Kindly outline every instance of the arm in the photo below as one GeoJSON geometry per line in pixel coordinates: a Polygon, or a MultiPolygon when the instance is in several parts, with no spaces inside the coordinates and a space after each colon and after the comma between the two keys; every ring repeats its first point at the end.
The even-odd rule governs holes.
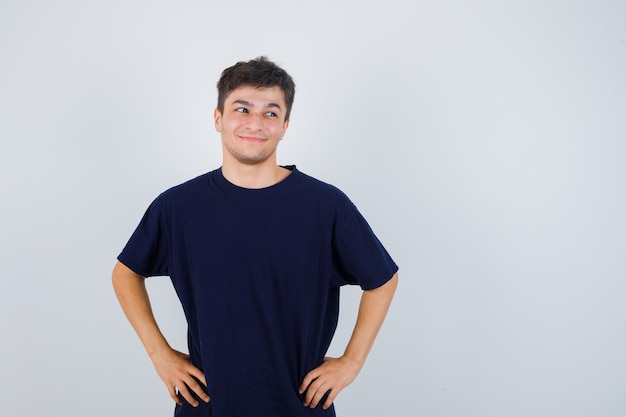
{"type": "Polygon", "coordinates": [[[309,372],[305,377],[299,389],[301,394],[305,392],[304,405],[313,408],[317,406],[324,395],[330,390],[327,400],[323,403],[323,408],[327,410],[339,393],[343,389],[354,380],[361,369],[381,327],[396,289],[398,280],[397,272],[387,283],[375,289],[364,291],[360,303],[356,324],[350,340],[343,355],[338,358],[326,358],[323,364],[309,372]]]}
{"type": "Polygon", "coordinates": [[[112,280],[115,293],[126,316],[142,342],[160,378],[164,381],[173,400],[178,404],[182,404],[178,392],[194,407],[199,404],[190,391],[192,391],[207,403],[210,399],[197,381],[202,382],[206,387],[206,382],[203,372],[190,363],[188,356],[171,348],[159,328],[153,314],[145,284],[145,278],[135,273],[123,264],[118,261],[112,273],[112,280]]]}

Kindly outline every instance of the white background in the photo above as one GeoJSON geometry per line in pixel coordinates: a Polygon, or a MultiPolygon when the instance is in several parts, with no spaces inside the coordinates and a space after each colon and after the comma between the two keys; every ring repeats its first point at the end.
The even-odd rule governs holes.
{"type": "MultiPolygon", "coordinates": [[[[620,1],[353,1],[277,2],[1,0],[0,5],[0,329],[0,400],[3,416],[171,416],[173,405],[116,301],[109,280],[114,261],[151,200],[162,190],[220,165],[219,137],[212,126],[216,82],[223,68],[265,53],[292,74],[298,86],[290,128],[279,150],[279,163],[296,163],[301,170],[342,188],[355,202],[400,266],[401,282],[389,316],[361,375],[336,401],[339,416],[515,417],[542,416],[626,416],[626,166],[626,5],[620,1]]],[[[185,349],[185,330],[182,314],[167,278],[155,278],[148,282],[157,316],[173,346],[185,349]]],[[[340,353],[352,327],[359,291],[345,288],[342,319],[331,353],[340,353]]]]}

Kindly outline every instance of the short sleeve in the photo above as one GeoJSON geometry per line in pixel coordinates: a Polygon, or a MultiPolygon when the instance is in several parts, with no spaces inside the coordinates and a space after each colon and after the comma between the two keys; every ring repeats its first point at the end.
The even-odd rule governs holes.
{"type": "Polygon", "coordinates": [[[157,276],[165,276],[169,275],[169,258],[170,248],[168,236],[167,223],[161,206],[161,202],[158,197],[149,207],[124,248],[118,257],[118,260],[136,273],[144,277],[157,276]]]}
{"type": "Polygon", "coordinates": [[[344,195],[339,204],[337,210],[335,233],[333,247],[337,273],[333,278],[333,284],[337,285],[354,284],[358,285],[364,290],[374,289],[384,284],[398,271],[398,267],[377,237],[365,219],[351,201],[344,195]]]}

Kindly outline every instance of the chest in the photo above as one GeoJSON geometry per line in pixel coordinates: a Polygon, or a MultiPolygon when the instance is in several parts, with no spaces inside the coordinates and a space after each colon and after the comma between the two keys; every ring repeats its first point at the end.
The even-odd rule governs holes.
{"type": "Polygon", "coordinates": [[[313,276],[316,280],[328,274],[332,260],[333,215],[321,205],[295,198],[280,201],[236,200],[214,198],[202,200],[173,212],[170,233],[171,260],[175,270],[183,275],[210,287],[270,285],[310,285],[313,276]]]}

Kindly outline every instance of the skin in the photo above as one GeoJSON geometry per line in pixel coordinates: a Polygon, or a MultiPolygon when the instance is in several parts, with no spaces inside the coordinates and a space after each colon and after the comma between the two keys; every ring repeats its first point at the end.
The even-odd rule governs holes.
{"type": "MultiPolygon", "coordinates": [[[[245,86],[233,91],[226,97],[223,112],[216,109],[214,113],[215,128],[221,135],[223,157],[222,174],[233,184],[247,188],[265,188],[281,181],[291,172],[277,165],[276,150],[290,123],[284,117],[286,108],[282,92],[278,87],[263,89],[245,86]]],[[[188,356],[171,348],[160,330],[153,314],[144,279],[118,261],[112,273],[112,282],[117,297],[123,310],[145,348],[159,376],[164,382],[171,397],[177,404],[183,404],[181,397],[194,407],[199,405],[192,392],[205,402],[210,402],[210,396],[205,392],[206,382],[204,373],[191,363],[188,356]]],[[[376,289],[363,291],[356,323],[352,336],[342,356],[338,358],[326,358],[320,366],[307,373],[298,390],[304,396],[303,406],[314,408],[318,406],[323,396],[330,391],[326,401],[321,406],[326,409],[331,406],[338,394],[355,379],[363,366],[386,315],[397,286],[398,278],[396,273],[387,283],[376,289]]]]}
{"type": "Polygon", "coordinates": [[[325,394],[330,390],[330,394],[322,406],[325,409],[329,408],[339,393],[356,378],[364,364],[386,315],[398,283],[398,274],[396,273],[387,283],[375,289],[362,292],[357,320],[350,340],[343,355],[338,358],[326,358],[322,364],[308,373],[305,377],[299,389],[300,394],[306,392],[303,405],[315,408],[325,394]]]}
{"type": "Polygon", "coordinates": [[[262,89],[245,86],[232,91],[225,99],[223,113],[216,109],[214,113],[215,130],[221,134],[223,160],[222,173],[231,182],[244,188],[263,188],[274,184],[285,178],[291,172],[278,166],[276,160],[276,150],[288,127],[289,121],[285,119],[286,106],[284,100],[282,91],[277,87],[262,89]]]}
{"type": "Polygon", "coordinates": [[[177,389],[181,396],[194,407],[199,405],[198,401],[190,394],[194,392],[207,403],[211,399],[205,391],[206,381],[203,373],[190,362],[188,356],[171,348],[160,330],[154,317],[145,284],[145,278],[135,273],[123,264],[117,261],[113,271],[112,278],[114,290],[122,308],[145,348],[159,376],[165,384],[172,399],[178,404],[184,403],[176,393],[177,389]]]}

